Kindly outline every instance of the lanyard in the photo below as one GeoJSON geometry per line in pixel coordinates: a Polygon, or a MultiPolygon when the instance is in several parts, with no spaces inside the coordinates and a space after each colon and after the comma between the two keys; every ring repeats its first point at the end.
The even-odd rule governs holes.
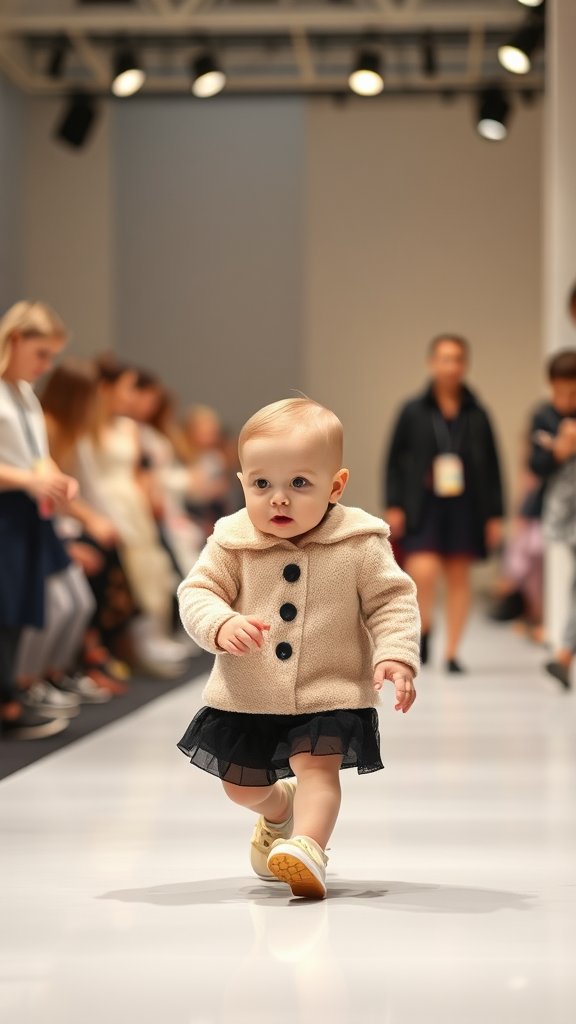
{"type": "Polygon", "coordinates": [[[447,421],[438,408],[434,407],[432,411],[432,417],[434,430],[438,447],[440,453],[446,453],[450,452],[459,453],[461,448],[466,425],[460,409],[452,423],[455,427],[459,425],[459,430],[453,432],[450,428],[447,421]]]}
{"type": "Polygon", "coordinates": [[[42,461],[42,454],[36,438],[32,429],[28,415],[22,398],[18,390],[18,397],[13,387],[8,384],[8,389],[17,410],[23,432],[27,443],[34,460],[37,461],[42,461]]]}

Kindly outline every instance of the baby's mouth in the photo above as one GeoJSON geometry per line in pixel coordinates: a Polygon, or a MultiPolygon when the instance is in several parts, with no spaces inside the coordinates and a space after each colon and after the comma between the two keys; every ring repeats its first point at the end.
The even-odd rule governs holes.
{"type": "Polygon", "coordinates": [[[271,522],[278,526],[288,525],[293,522],[292,518],[282,515],[277,515],[271,518],[271,522]]]}

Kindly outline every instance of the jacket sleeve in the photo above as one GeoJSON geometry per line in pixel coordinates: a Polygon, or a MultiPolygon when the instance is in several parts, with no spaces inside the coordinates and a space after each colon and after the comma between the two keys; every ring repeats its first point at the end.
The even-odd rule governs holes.
{"type": "Polygon", "coordinates": [[[359,576],[359,594],[364,621],[374,642],[373,665],[385,660],[395,660],[406,664],[417,674],[420,664],[420,619],[414,582],[396,563],[389,540],[381,535],[372,535],[368,541],[359,576]]]}
{"type": "Polygon", "coordinates": [[[531,448],[529,459],[529,467],[533,473],[543,481],[547,481],[550,476],[559,468],[559,464],[555,459],[553,453],[535,442],[533,436],[537,431],[541,430],[555,435],[557,431],[551,428],[551,424],[545,414],[538,410],[533,417],[530,430],[531,448]]]}
{"type": "Polygon", "coordinates": [[[219,630],[224,623],[237,613],[232,606],[239,592],[239,583],[238,560],[235,552],[221,547],[212,537],[208,542],[196,564],[178,589],[178,596],[182,623],[191,637],[204,649],[212,653],[221,652],[215,640],[219,630]]]}
{"type": "Polygon", "coordinates": [[[385,465],[383,495],[383,508],[396,507],[405,508],[403,463],[409,442],[408,414],[405,406],[401,411],[396,423],[390,444],[385,465]]]}

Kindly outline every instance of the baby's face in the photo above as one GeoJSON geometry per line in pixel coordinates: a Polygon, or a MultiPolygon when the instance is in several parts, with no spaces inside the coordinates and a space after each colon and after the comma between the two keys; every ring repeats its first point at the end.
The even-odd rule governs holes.
{"type": "Polygon", "coordinates": [[[342,494],[348,478],[348,471],[344,469],[334,472],[334,464],[329,459],[325,444],[317,437],[297,433],[285,438],[254,438],[245,443],[241,456],[242,472],[238,474],[244,490],[248,515],[254,526],[262,532],[278,537],[295,538],[311,530],[319,524],[326,512],[329,503],[338,501],[342,494]]]}

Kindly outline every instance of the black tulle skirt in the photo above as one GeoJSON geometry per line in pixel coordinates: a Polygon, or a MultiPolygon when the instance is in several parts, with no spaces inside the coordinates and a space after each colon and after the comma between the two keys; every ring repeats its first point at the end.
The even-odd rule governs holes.
{"type": "Polygon", "coordinates": [[[242,786],[266,786],[293,775],[289,761],[297,753],[310,753],[317,756],[336,754],[342,755],[342,769],[356,767],[359,774],[367,774],[382,769],[377,711],[373,708],[347,709],[296,715],[258,714],[237,713],[204,707],[195,716],[177,747],[190,758],[191,763],[225,781],[242,786]]]}

